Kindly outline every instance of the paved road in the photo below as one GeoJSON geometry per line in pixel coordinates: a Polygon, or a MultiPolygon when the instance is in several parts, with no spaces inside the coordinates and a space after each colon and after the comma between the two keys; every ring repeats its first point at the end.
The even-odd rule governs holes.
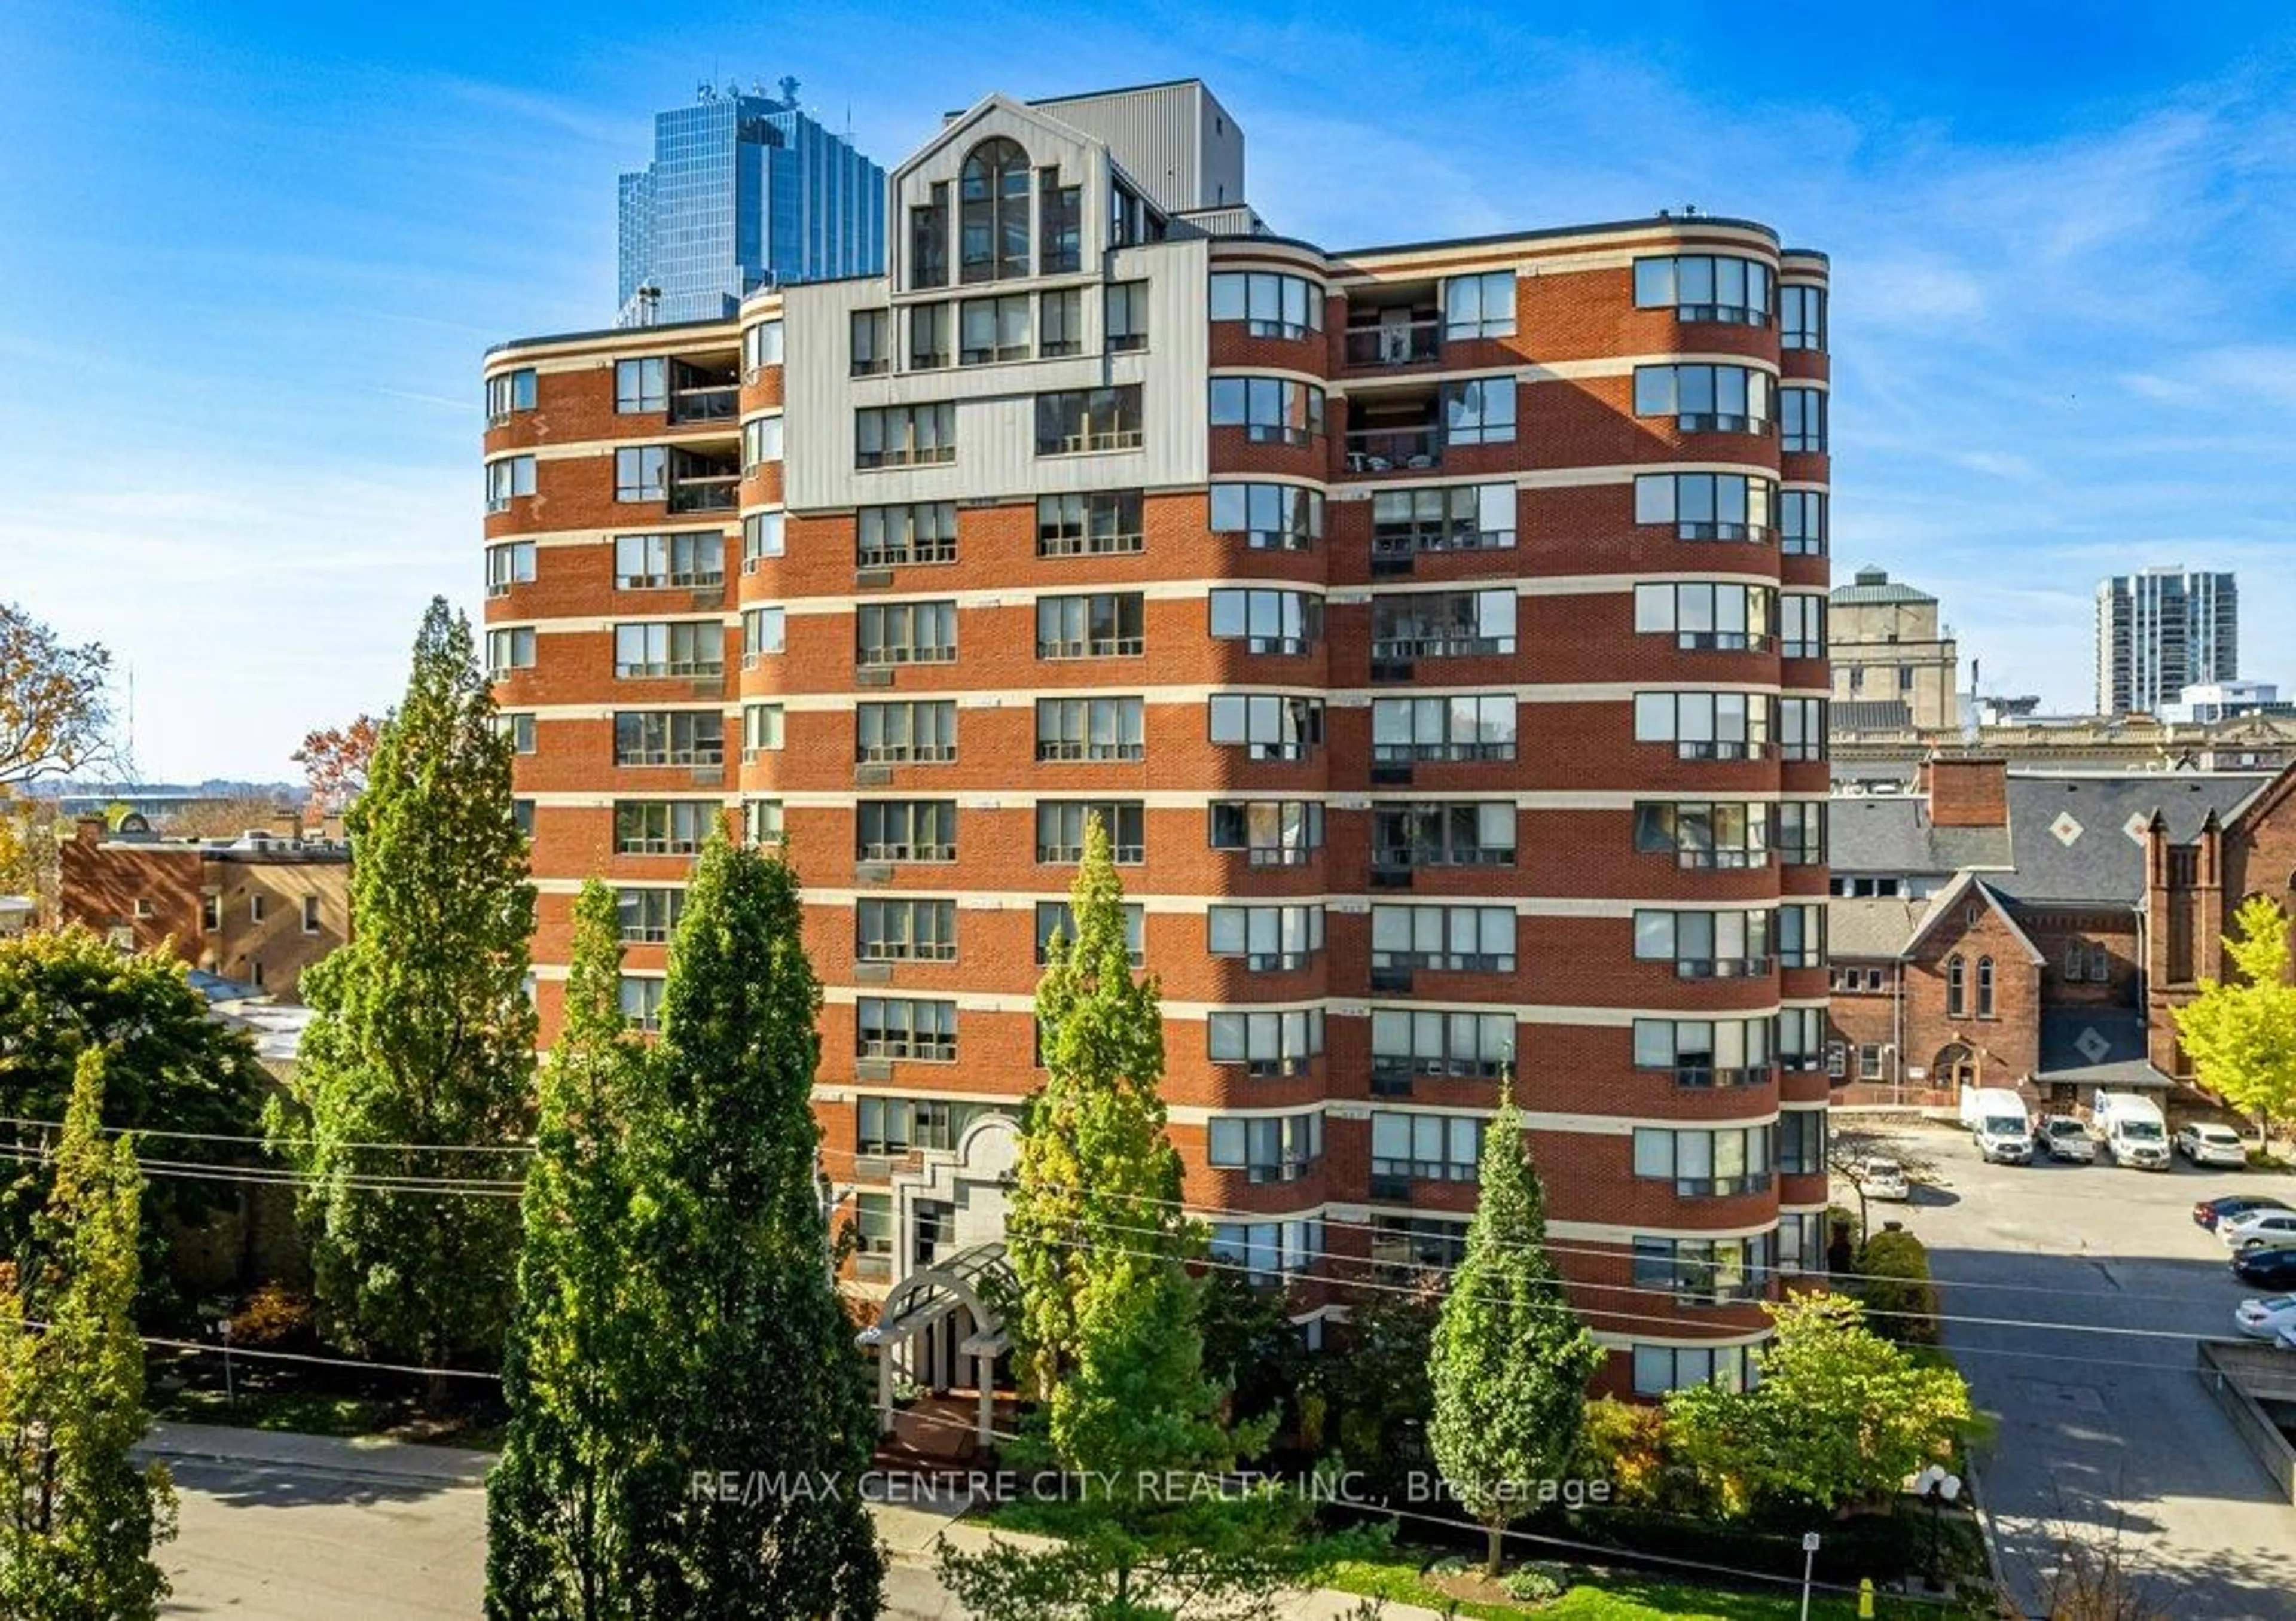
{"type": "Polygon", "coordinates": [[[2031,1612],[2040,1575],[2053,1561],[2054,1526],[2078,1525],[2121,1539],[2169,1614],[2224,1621],[2243,1617],[2296,1617],[2296,1507],[2278,1497],[2194,1372],[2194,1337],[2228,1337],[2230,1310],[2249,1290],[2226,1269],[2223,1246],[2188,1219],[2194,1200],[2250,1180],[2238,1173],[2138,1172],[2110,1165],[2013,1167],[1984,1165],[1960,1133],[1920,1135],[1948,1185],[1907,1208],[1874,1207],[1903,1219],[1929,1246],[1948,1317],[2018,1320],[2013,1323],[1948,1322],[1947,1339],[1980,1406],[2000,1415],[2000,1437],[1982,1471],[2010,1582],[2031,1612]],[[2067,1332],[2070,1323],[2140,1333],[2067,1332]]]}

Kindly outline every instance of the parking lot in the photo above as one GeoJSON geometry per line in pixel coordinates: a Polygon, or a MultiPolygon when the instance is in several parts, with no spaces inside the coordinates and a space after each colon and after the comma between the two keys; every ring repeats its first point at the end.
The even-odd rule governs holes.
{"type": "Polygon", "coordinates": [[[1874,1220],[1900,1219],[1928,1245],[1947,1320],[1946,1339],[1981,1408],[2000,1415],[1998,1441],[1980,1464],[2008,1577],[2030,1612],[2059,1526],[2081,1527],[2091,1537],[2120,1537],[2165,1613],[2199,1617],[2296,1617],[2296,1507],[2278,1497],[2194,1372],[2194,1339],[2230,1337],[2233,1306],[2254,1292],[2229,1273],[2224,1245],[2189,1219],[2194,1200],[2229,1191],[2276,1191],[2296,1204],[2296,1180],[2231,1171],[2139,1172],[2111,1164],[1997,1166],[1980,1160],[1966,1134],[1942,1128],[1906,1134],[1906,1149],[1934,1162],[1937,1187],[1917,1187],[1911,1205],[1874,1205],[1874,1220]]]}

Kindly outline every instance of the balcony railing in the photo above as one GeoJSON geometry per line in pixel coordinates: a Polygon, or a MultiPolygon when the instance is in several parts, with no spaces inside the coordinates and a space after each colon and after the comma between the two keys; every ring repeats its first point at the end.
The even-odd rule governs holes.
{"type": "Polygon", "coordinates": [[[1440,467],[1444,454],[1441,430],[1431,425],[1424,428],[1398,430],[1373,429],[1351,430],[1345,435],[1346,467],[1349,471],[1377,473],[1400,470],[1424,471],[1440,467]]]}
{"type": "Polygon", "coordinates": [[[668,491],[668,509],[672,512],[690,512],[733,511],[738,504],[740,477],[738,473],[690,476],[672,483],[668,491]]]}
{"type": "Polygon", "coordinates": [[[1345,362],[1351,367],[1395,366],[1428,364],[1439,358],[1441,348],[1441,321],[1431,318],[1398,323],[1380,323],[1349,326],[1345,334],[1345,362]]]}
{"type": "Polygon", "coordinates": [[[1443,847],[1386,845],[1374,847],[1373,856],[1374,867],[1395,870],[1424,867],[1512,866],[1516,859],[1515,847],[1443,847]]]}
{"type": "Polygon", "coordinates": [[[725,384],[683,389],[672,391],[667,420],[673,424],[678,424],[732,420],[738,413],[739,391],[735,385],[725,384]]]}
{"type": "Polygon", "coordinates": [[[1464,631],[1430,631],[1418,634],[1374,635],[1369,654],[1374,660],[1394,661],[1430,658],[1471,657],[1513,654],[1516,649],[1513,636],[1484,636],[1464,631]]]}

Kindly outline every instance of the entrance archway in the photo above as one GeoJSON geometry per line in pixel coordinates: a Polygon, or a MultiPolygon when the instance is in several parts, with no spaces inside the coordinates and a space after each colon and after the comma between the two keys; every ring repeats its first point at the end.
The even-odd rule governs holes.
{"type": "Polygon", "coordinates": [[[1968,1044],[1955,1042],[1940,1049],[1934,1059],[1931,1068],[1932,1085],[1957,1095],[1964,1088],[1976,1085],[1979,1080],[1979,1069],[1976,1056],[1968,1044]]]}

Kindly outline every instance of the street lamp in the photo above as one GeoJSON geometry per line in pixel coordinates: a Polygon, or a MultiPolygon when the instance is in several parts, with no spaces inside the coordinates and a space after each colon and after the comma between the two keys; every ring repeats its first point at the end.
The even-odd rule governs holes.
{"type": "Polygon", "coordinates": [[[1933,1591],[1942,1589],[1939,1575],[1939,1525],[1942,1507],[1957,1500],[1962,1486],[1960,1478],[1935,1464],[1923,1470],[1913,1481],[1915,1491],[1929,1503],[1931,1509],[1931,1534],[1930,1541],[1929,1583],[1933,1591]]]}

